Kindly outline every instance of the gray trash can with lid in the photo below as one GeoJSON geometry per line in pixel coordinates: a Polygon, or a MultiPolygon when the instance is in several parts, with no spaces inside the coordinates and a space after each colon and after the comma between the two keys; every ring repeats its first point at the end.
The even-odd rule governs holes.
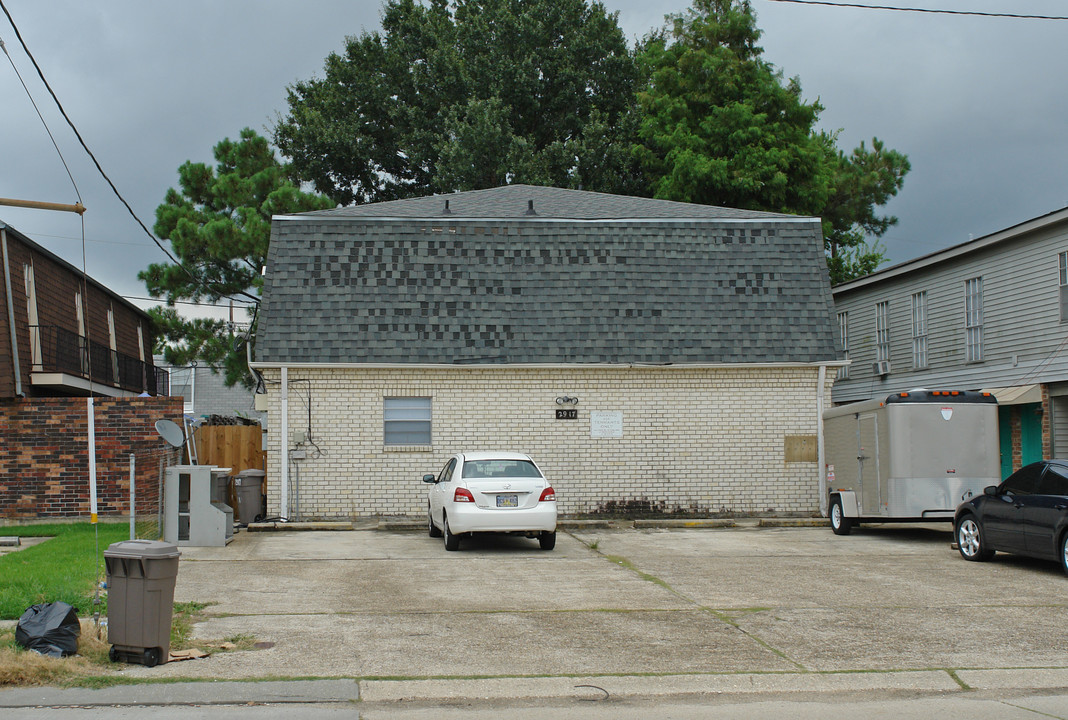
{"type": "Polygon", "coordinates": [[[109,657],[112,661],[137,662],[150,667],[167,662],[169,654],[174,591],[180,553],[175,545],[161,541],[141,540],[130,540],[111,544],[104,553],[108,590],[108,635],[111,646],[109,657]]]}
{"type": "Polygon", "coordinates": [[[235,480],[235,490],[238,507],[239,522],[245,525],[262,519],[264,496],[262,488],[263,480],[266,474],[265,470],[251,469],[239,471],[235,480]]]}

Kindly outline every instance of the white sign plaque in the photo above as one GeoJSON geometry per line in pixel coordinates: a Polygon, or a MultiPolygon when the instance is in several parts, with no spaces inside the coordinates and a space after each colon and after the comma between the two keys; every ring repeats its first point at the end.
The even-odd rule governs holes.
{"type": "Polygon", "coordinates": [[[622,411],[590,411],[591,434],[591,438],[623,438],[623,415],[622,411]]]}

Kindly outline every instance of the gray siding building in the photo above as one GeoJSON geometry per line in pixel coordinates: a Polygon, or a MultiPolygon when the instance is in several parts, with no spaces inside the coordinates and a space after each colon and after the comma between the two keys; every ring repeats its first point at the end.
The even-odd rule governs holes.
{"type": "Polygon", "coordinates": [[[1068,209],[1044,215],[980,238],[891,267],[832,289],[843,348],[852,365],[839,371],[833,390],[834,403],[856,402],[914,388],[988,390],[998,397],[1003,474],[1037,459],[1068,454],[1068,209]]]}

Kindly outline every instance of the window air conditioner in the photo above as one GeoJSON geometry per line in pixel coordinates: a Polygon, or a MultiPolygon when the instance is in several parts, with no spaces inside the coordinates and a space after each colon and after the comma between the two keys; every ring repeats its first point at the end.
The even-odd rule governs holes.
{"type": "Polygon", "coordinates": [[[891,366],[890,361],[881,361],[873,363],[873,374],[881,376],[884,376],[889,374],[891,370],[891,366]]]}

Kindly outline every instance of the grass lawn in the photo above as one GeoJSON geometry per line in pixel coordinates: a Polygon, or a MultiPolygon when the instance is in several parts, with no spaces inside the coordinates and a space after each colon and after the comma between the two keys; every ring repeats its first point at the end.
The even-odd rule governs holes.
{"type": "MultiPolygon", "coordinates": [[[[28,537],[53,536],[48,540],[35,546],[0,556],[0,619],[18,619],[27,608],[38,603],[62,601],[76,607],[79,617],[93,614],[92,602],[95,584],[106,577],[102,554],[110,544],[129,539],[129,525],[120,523],[101,523],[95,526],[87,523],[0,527],[0,535],[28,537]]],[[[101,614],[106,614],[106,603],[99,607],[101,614]]]]}

